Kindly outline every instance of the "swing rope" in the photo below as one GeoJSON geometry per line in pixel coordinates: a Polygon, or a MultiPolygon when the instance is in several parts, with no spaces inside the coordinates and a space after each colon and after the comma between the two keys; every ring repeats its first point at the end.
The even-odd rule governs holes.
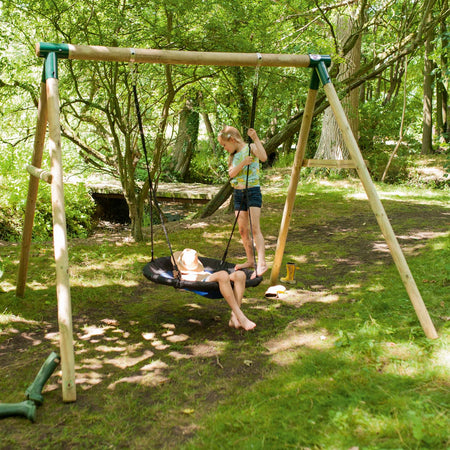
{"type": "Polygon", "coordinates": [[[172,259],[173,259],[173,251],[165,224],[165,218],[157,199],[155,190],[154,188],[150,171],[150,166],[143,127],[142,118],[137,91],[137,68],[136,64],[131,71],[132,77],[132,87],[138,125],[141,142],[145,158],[146,168],[149,185],[149,197],[150,219],[151,241],[151,261],[154,262],[154,238],[153,215],[153,205],[154,205],[159,215],[162,226],[172,259]]]}
{"type": "MultiPolygon", "coordinates": [[[[178,270],[169,236],[165,224],[165,218],[158,202],[150,171],[150,164],[147,151],[137,90],[137,83],[136,79],[137,71],[136,65],[134,59],[134,51],[132,48],[131,53],[130,64],[132,80],[132,87],[140,137],[145,158],[145,162],[149,186],[149,196],[151,240],[151,261],[144,268],[144,275],[149,279],[157,283],[170,285],[178,289],[185,289],[210,298],[222,298],[217,282],[194,282],[186,281],[181,279],[181,271],[178,270]],[[154,205],[159,215],[162,226],[170,253],[170,257],[162,257],[155,259],[154,254],[153,210],[152,205],[154,205]],[[178,272],[175,278],[172,274],[171,266],[178,272]],[[131,64],[135,64],[134,71],[131,64]]],[[[234,270],[234,265],[225,261],[228,250],[236,223],[236,220],[222,261],[211,258],[200,257],[200,260],[210,268],[213,272],[221,270],[226,270],[229,272],[234,270]]],[[[246,277],[246,287],[256,286],[262,281],[262,277],[250,277],[251,273],[245,269],[246,277]]],[[[250,128],[254,126],[254,121],[256,108],[257,88],[257,81],[254,86],[250,128]]],[[[261,57],[258,53],[258,63],[255,80],[258,81],[258,73],[261,57]]],[[[247,188],[248,186],[248,174],[249,168],[247,168],[247,188]]],[[[254,256],[255,258],[255,250],[253,247],[254,256]]]]}

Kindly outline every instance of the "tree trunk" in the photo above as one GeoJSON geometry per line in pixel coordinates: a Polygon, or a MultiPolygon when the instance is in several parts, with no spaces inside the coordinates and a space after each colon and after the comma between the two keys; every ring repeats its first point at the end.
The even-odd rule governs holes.
{"type": "Polygon", "coordinates": [[[402,83],[403,73],[404,75],[404,69],[403,60],[398,60],[395,65],[395,67],[391,66],[390,86],[383,103],[384,106],[389,104],[392,100],[394,98],[398,95],[399,89],[402,83]]]}
{"type": "Polygon", "coordinates": [[[437,134],[439,138],[439,142],[441,143],[445,142],[444,135],[445,137],[444,113],[443,107],[444,101],[443,103],[444,93],[445,89],[441,78],[437,76],[436,83],[436,122],[437,134]]]}
{"type": "Polygon", "coordinates": [[[174,168],[178,173],[183,166],[185,162],[185,149],[186,143],[188,139],[187,127],[187,123],[189,112],[189,108],[188,104],[189,100],[187,100],[183,108],[179,114],[177,130],[177,134],[174,147],[173,154],[174,164],[174,168]]]}
{"type": "Polygon", "coordinates": [[[293,134],[284,141],[283,144],[282,149],[285,154],[291,153],[292,151],[294,136],[294,134],[293,134]]]}
{"type": "MultiPolygon", "coordinates": [[[[166,65],[165,68],[166,84],[167,96],[162,107],[161,118],[158,124],[158,129],[154,145],[152,166],[150,169],[150,176],[152,179],[152,186],[154,190],[157,190],[157,181],[161,168],[161,163],[162,155],[166,147],[165,134],[170,111],[170,107],[174,100],[175,96],[175,92],[172,79],[172,69],[170,65],[166,65]]],[[[141,228],[142,226],[142,220],[145,203],[149,197],[150,180],[147,179],[138,196],[139,210],[141,213],[141,228]]],[[[139,235],[131,234],[135,240],[143,240],[143,238],[139,238],[139,235]]],[[[133,226],[132,228],[132,234],[134,231],[133,226]]]]}
{"type": "Polygon", "coordinates": [[[198,143],[199,117],[199,113],[195,108],[197,105],[197,98],[187,100],[184,108],[180,116],[178,134],[174,153],[174,157],[176,162],[175,169],[180,174],[181,180],[186,181],[188,176],[191,160],[198,143]]]}
{"type": "Polygon", "coordinates": [[[135,241],[138,242],[143,240],[142,221],[143,214],[138,207],[138,203],[135,201],[132,203],[128,202],[129,209],[130,213],[131,225],[131,233],[135,241]]]}
{"type": "MultiPolygon", "coordinates": [[[[314,158],[317,159],[349,159],[349,153],[346,147],[341,133],[333,114],[331,108],[327,108],[324,114],[321,137],[314,158]]],[[[359,116],[358,112],[359,102],[359,90],[354,88],[342,101],[342,105],[348,118],[350,126],[356,139],[358,139],[359,129],[359,116]]],[[[350,50],[346,56],[346,61],[340,65],[340,69],[337,79],[339,81],[346,79],[359,70],[361,53],[361,40],[359,37],[355,42],[354,47],[350,50]]],[[[337,20],[338,40],[343,45],[351,35],[354,27],[353,19],[347,18],[343,16],[339,16],[337,20]]]]}
{"type": "Polygon", "coordinates": [[[235,97],[239,103],[239,107],[238,109],[239,113],[238,118],[240,124],[242,128],[244,140],[246,135],[246,131],[249,126],[250,122],[250,108],[248,100],[246,94],[245,81],[245,77],[244,72],[242,67],[233,67],[232,72],[234,76],[235,86],[235,97]]]}
{"type": "MultiPolygon", "coordinates": [[[[293,143],[295,134],[293,134],[287,138],[283,143],[282,148],[282,152],[286,155],[292,152],[293,143]]],[[[287,105],[286,112],[285,110],[286,117],[290,117],[294,108],[292,102],[291,102],[287,105]]],[[[294,147],[294,151],[295,153],[295,149],[294,147]]]]}
{"type": "Polygon", "coordinates": [[[233,189],[229,181],[224,184],[220,190],[212,200],[200,211],[193,217],[197,218],[205,218],[211,215],[229,198],[233,191],[233,189]]]}
{"type": "MultiPolygon", "coordinates": [[[[432,72],[435,67],[431,58],[431,54],[433,50],[433,46],[432,42],[434,37],[434,31],[430,26],[426,39],[425,45],[424,68],[424,74],[423,89],[424,93],[423,98],[423,108],[422,147],[421,154],[425,155],[433,153],[432,144],[432,104],[433,92],[432,88],[433,78],[432,72]]],[[[431,22],[431,10],[426,20],[431,22]]]]}
{"type": "MultiPolygon", "coordinates": [[[[450,137],[448,119],[448,82],[447,77],[443,74],[446,74],[448,70],[448,58],[446,49],[448,48],[449,44],[446,22],[442,20],[440,28],[440,33],[442,42],[441,47],[442,48],[440,74],[436,82],[437,121],[437,126],[441,144],[448,143],[450,142],[450,137]]],[[[448,0],[443,0],[443,9],[448,11],[448,0]]]]}
{"type": "Polygon", "coordinates": [[[199,92],[198,98],[199,104],[201,111],[201,115],[206,128],[207,133],[210,145],[212,150],[214,154],[217,154],[217,146],[216,139],[211,122],[208,115],[205,111],[206,111],[206,108],[203,101],[203,93],[199,92]]]}

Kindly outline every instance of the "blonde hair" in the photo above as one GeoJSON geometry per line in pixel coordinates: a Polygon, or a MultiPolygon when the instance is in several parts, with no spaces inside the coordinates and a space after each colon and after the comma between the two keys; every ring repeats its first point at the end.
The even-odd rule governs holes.
{"type": "Polygon", "coordinates": [[[233,138],[237,141],[242,141],[243,143],[243,139],[240,133],[235,127],[229,126],[224,126],[220,132],[219,135],[220,138],[226,141],[228,141],[232,138],[233,138]]]}

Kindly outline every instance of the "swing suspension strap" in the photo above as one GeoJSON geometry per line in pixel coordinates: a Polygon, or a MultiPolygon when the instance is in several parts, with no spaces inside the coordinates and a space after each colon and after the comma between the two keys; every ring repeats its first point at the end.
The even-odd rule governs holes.
{"type": "MultiPolygon", "coordinates": [[[[150,166],[143,127],[138,95],[136,78],[137,72],[137,66],[134,61],[134,49],[131,49],[130,67],[135,63],[135,67],[131,69],[133,94],[142,148],[144,153],[147,174],[149,185],[150,228],[151,230],[151,261],[154,262],[154,241],[153,218],[153,210],[152,206],[154,205],[159,215],[162,226],[169,249],[171,257],[178,275],[177,276],[179,282],[182,279],[173,256],[173,251],[165,224],[165,218],[157,200],[156,193],[153,184],[150,171],[150,166]]],[[[254,127],[258,91],[259,77],[259,69],[262,59],[262,55],[257,53],[258,62],[255,72],[255,78],[253,91],[252,106],[250,117],[250,128],[254,127]]],[[[236,225],[242,206],[242,200],[239,210],[236,215],[231,234],[229,239],[222,259],[220,265],[224,266],[231,241],[236,225]]],[[[250,227],[253,252],[253,257],[256,262],[256,256],[253,235],[250,210],[248,210],[249,214],[249,223],[250,227]]],[[[247,175],[245,192],[247,204],[248,204],[248,188],[249,166],[247,166],[247,175]]],[[[252,139],[248,137],[249,151],[249,157],[251,154],[250,144],[252,139]]]]}
{"type": "MultiPolygon", "coordinates": [[[[165,217],[159,205],[153,184],[150,171],[150,166],[143,127],[138,95],[137,92],[137,84],[136,80],[137,76],[137,65],[131,70],[132,78],[132,86],[135,106],[141,143],[144,154],[148,181],[149,183],[149,197],[150,219],[151,241],[151,261],[154,261],[154,239],[153,216],[153,205],[154,205],[159,215],[162,226],[171,255],[173,260],[173,252],[168,233],[165,224],[165,217]]],[[[132,50],[132,60],[130,63],[130,67],[133,60],[133,48],[132,50]]]]}
{"type": "MultiPolygon", "coordinates": [[[[254,128],[259,83],[259,70],[262,60],[262,55],[258,52],[257,55],[258,61],[255,69],[255,73],[252,98],[252,105],[250,115],[250,123],[249,128],[254,128]]],[[[247,165],[245,196],[245,200],[247,205],[249,218],[249,223],[252,246],[253,260],[256,261],[256,255],[253,232],[251,213],[248,200],[248,184],[250,165],[247,165]]],[[[242,207],[244,199],[244,195],[241,200],[238,212],[235,214],[235,218],[230,237],[227,244],[222,260],[223,265],[225,262],[230,244],[242,207]]],[[[252,140],[249,135],[247,138],[249,156],[251,156],[251,146],[252,140]]],[[[255,271],[257,277],[258,275],[257,270],[257,266],[255,263],[255,271]]]]}

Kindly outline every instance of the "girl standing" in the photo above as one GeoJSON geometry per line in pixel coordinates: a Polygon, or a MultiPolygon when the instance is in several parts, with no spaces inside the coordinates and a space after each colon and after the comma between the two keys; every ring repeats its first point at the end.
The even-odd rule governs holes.
{"type": "Polygon", "coordinates": [[[267,154],[255,130],[251,127],[248,131],[249,136],[253,141],[252,145],[246,143],[237,129],[231,126],[225,126],[218,135],[218,142],[229,153],[229,168],[228,173],[231,178],[230,182],[234,190],[233,196],[235,213],[238,217],[237,222],[247,258],[247,262],[235,265],[236,270],[245,268],[256,267],[256,275],[260,276],[268,270],[265,258],[265,243],[260,227],[260,221],[262,201],[259,172],[259,163],[267,161],[267,154]],[[252,244],[249,233],[249,212],[251,216],[252,233],[254,238],[257,256],[257,264],[254,258],[252,244]],[[248,194],[245,192],[247,185],[247,172],[248,174],[248,194]]]}

